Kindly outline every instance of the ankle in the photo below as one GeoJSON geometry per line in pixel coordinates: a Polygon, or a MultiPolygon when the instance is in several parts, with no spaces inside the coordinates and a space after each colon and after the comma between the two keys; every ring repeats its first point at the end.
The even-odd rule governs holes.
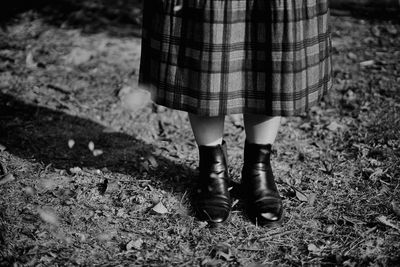
{"type": "Polygon", "coordinates": [[[226,145],[225,141],[222,141],[222,144],[218,144],[213,146],[204,146],[202,145],[198,147],[199,149],[199,164],[200,170],[204,170],[206,169],[213,168],[217,165],[220,167],[217,169],[227,169],[227,152],[226,145]]]}
{"type": "Polygon", "coordinates": [[[200,146],[205,147],[214,147],[222,144],[223,143],[223,139],[221,138],[218,139],[210,141],[209,140],[200,142],[197,142],[197,144],[200,148],[200,146]]]}
{"type": "Polygon", "coordinates": [[[260,144],[250,143],[246,140],[245,144],[244,155],[244,160],[245,164],[248,163],[270,163],[270,156],[272,152],[272,144],[260,144]]]}

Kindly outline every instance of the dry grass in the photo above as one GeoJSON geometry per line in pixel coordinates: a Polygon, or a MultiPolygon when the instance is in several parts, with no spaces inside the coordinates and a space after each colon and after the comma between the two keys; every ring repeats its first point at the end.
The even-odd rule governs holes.
{"type": "MultiPolygon", "coordinates": [[[[29,266],[77,265],[214,266],[306,265],[343,266],[395,266],[400,260],[400,222],[390,203],[400,200],[399,148],[400,116],[399,79],[400,67],[398,45],[400,41],[400,25],[386,21],[370,21],[348,18],[333,18],[335,85],[322,104],[301,117],[285,120],[275,147],[273,163],[281,192],[285,199],[286,218],[283,226],[275,229],[266,229],[255,226],[244,216],[240,201],[235,207],[230,223],[216,229],[210,229],[205,223],[197,221],[192,215],[189,199],[191,179],[196,174],[197,151],[185,114],[149,105],[129,111],[124,109],[117,93],[136,89],[140,41],[133,30],[118,36],[118,27],[102,28],[74,19],[80,9],[93,15],[104,9],[83,5],[72,11],[64,28],[56,27],[64,17],[50,16],[51,12],[31,11],[9,24],[8,31],[0,39],[0,144],[7,148],[0,153],[0,162],[16,179],[0,185],[0,265],[29,266]],[[96,156],[88,147],[89,141],[104,153],[96,156]],[[158,203],[162,203],[168,213],[151,209],[158,203]],[[81,33],[79,26],[83,25],[96,31],[81,33]],[[68,140],[74,140],[74,147],[68,147],[68,140]]],[[[237,182],[240,178],[244,132],[237,117],[229,117],[226,124],[226,139],[229,145],[230,172],[237,182]]],[[[104,18],[110,21],[110,10],[104,18]]],[[[131,25],[129,20],[123,29],[131,25]]]]}

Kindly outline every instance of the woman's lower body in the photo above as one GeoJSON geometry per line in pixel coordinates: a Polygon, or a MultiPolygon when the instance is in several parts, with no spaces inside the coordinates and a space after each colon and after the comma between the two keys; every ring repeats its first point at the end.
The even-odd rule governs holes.
{"type": "Polygon", "coordinates": [[[254,216],[259,221],[272,222],[280,219],[282,211],[280,197],[277,191],[269,161],[270,150],[278,132],[281,116],[295,116],[303,113],[318,102],[331,85],[330,37],[328,23],[328,0],[319,0],[145,0],[144,7],[140,83],[150,91],[155,102],[173,109],[187,111],[200,152],[200,176],[198,186],[199,195],[198,208],[209,221],[224,221],[229,213],[229,179],[226,169],[226,156],[222,139],[224,115],[243,113],[246,133],[245,159],[242,176],[243,189],[250,208],[254,207],[254,216]]]}

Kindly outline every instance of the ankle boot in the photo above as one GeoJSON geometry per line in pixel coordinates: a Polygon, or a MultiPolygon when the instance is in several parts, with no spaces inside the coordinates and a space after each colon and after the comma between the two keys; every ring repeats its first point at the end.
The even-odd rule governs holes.
{"type": "Polygon", "coordinates": [[[221,145],[213,146],[199,146],[200,163],[199,164],[199,175],[195,192],[195,208],[199,219],[214,223],[222,223],[229,217],[231,209],[231,199],[228,189],[230,185],[230,180],[228,172],[226,156],[226,145],[225,142],[221,145]]]}
{"type": "Polygon", "coordinates": [[[269,144],[266,145],[250,144],[246,142],[244,153],[244,164],[242,172],[242,186],[246,205],[246,209],[250,218],[258,225],[270,227],[271,226],[279,225],[282,221],[283,213],[282,200],[277,189],[270,163],[271,145],[269,144]]]}

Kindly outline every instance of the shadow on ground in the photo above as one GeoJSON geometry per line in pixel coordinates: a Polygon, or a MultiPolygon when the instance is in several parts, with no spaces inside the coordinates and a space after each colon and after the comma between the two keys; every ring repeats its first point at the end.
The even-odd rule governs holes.
{"type": "Polygon", "coordinates": [[[50,24],[62,27],[78,28],[87,33],[94,33],[105,32],[113,36],[140,36],[141,12],[141,4],[142,0],[117,0],[113,1],[103,0],[38,0],[34,1],[22,0],[15,0],[13,1],[2,1],[0,4],[0,24],[4,26],[11,23],[14,18],[21,14],[25,17],[34,16],[38,16],[45,21],[50,24]]]}
{"type": "Polygon", "coordinates": [[[69,115],[65,113],[25,103],[10,95],[0,93],[0,143],[6,146],[9,153],[32,162],[36,162],[51,166],[58,169],[68,170],[74,167],[102,169],[107,168],[108,171],[130,175],[134,179],[142,179],[144,171],[148,173],[150,178],[158,183],[162,189],[184,190],[188,186],[187,177],[193,177],[194,170],[171,161],[155,152],[157,148],[134,137],[120,132],[110,132],[108,128],[104,126],[87,119],[69,115]],[[87,146],[90,140],[105,152],[99,156],[94,156],[87,146]],[[68,143],[70,139],[75,141],[73,148],[69,148],[68,143]],[[153,158],[158,163],[152,166],[149,157],[153,158]]]}

